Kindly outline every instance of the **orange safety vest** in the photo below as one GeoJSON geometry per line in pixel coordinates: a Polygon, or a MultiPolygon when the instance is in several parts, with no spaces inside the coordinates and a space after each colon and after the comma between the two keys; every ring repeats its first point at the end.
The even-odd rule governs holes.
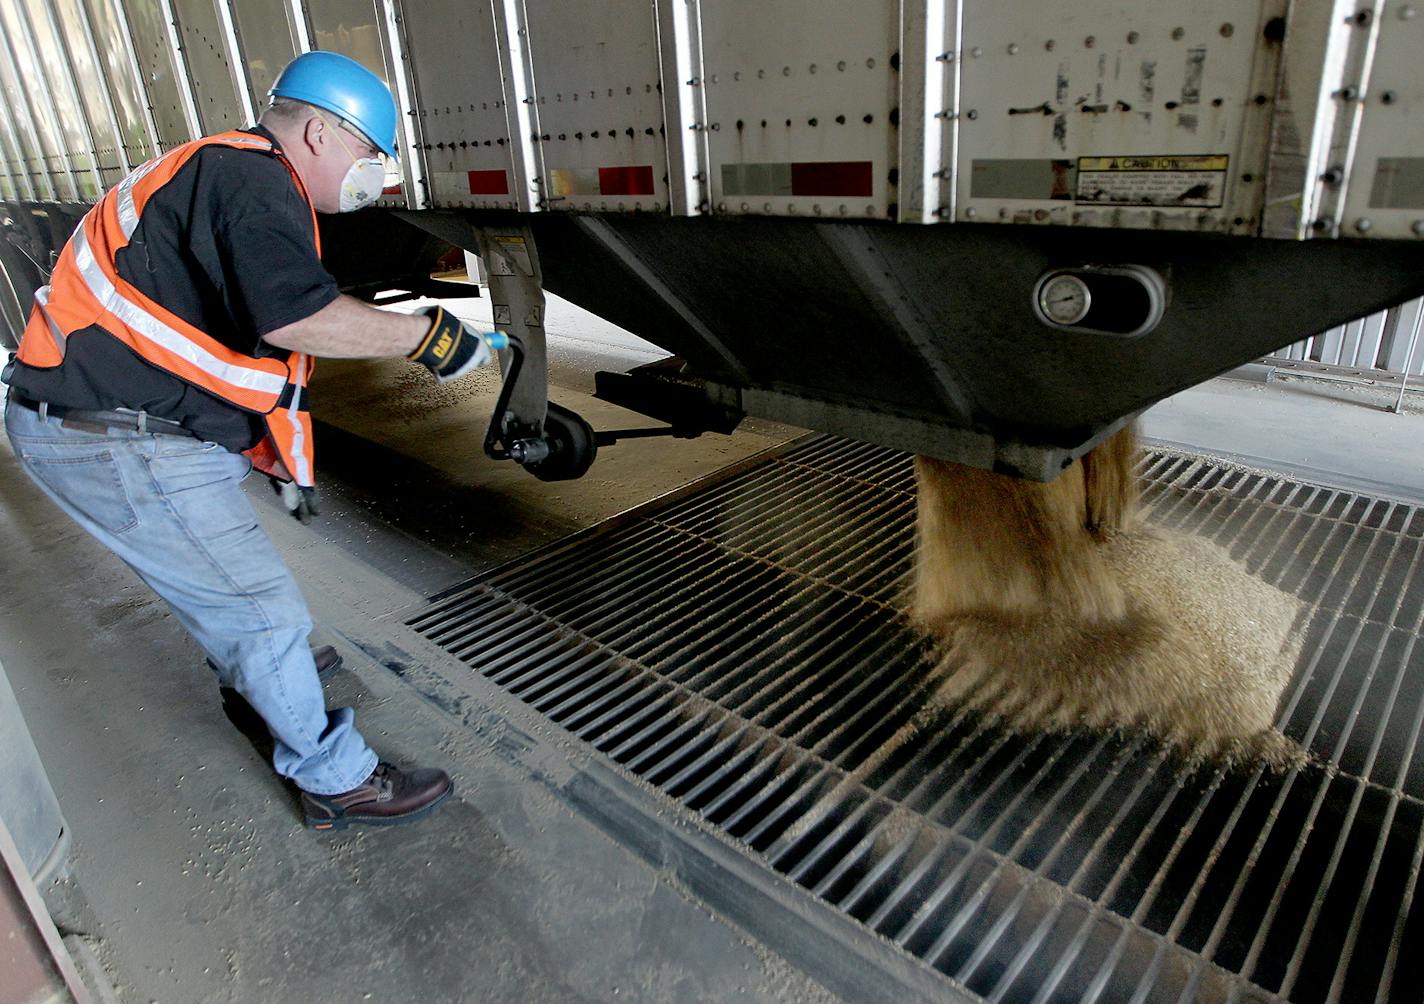
{"type": "Polygon", "coordinates": [[[312,430],[305,392],[315,361],[301,352],[258,359],[230,348],[183,320],[121,278],[115,265],[117,253],[128,245],[149,199],[175,176],[191,157],[206,146],[219,145],[271,153],[284,163],[312,213],[314,239],[320,256],[320,240],[314,206],[296,170],[269,140],[257,135],[234,131],[190,141],[140,166],[91,208],[61,252],[47,286],[39,289],[16,356],[33,367],[50,368],[63,364],[67,339],[72,333],[97,325],[130,348],[146,361],[242,410],[262,415],[269,436],[246,453],[258,469],[309,488],[314,484],[312,430]]]}

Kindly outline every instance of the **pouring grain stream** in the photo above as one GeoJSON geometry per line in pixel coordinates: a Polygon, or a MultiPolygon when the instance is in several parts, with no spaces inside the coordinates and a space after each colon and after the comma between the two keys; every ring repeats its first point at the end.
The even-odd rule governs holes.
{"type": "Polygon", "coordinates": [[[1209,541],[1147,528],[1138,516],[1134,434],[1130,426],[1105,441],[1050,484],[1028,482],[927,457],[917,457],[918,537],[912,616],[935,640],[936,671],[941,677],[934,704],[973,708],[1021,731],[1081,727],[1145,731],[1193,756],[1281,767],[1300,760],[1300,750],[1274,728],[1275,711],[1299,653],[1304,616],[1300,601],[1251,576],[1221,548],[1209,541]]]}

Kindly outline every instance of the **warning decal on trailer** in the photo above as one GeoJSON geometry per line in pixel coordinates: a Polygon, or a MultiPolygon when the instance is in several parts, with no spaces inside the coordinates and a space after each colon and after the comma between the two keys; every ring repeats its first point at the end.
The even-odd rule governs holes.
{"type": "Polygon", "coordinates": [[[1164,156],[1113,156],[1079,157],[1077,165],[1076,202],[1083,203],[1128,206],[1192,207],[1212,208],[1221,206],[1224,200],[1229,159],[1228,155],[1168,155],[1164,156]]]}
{"type": "Polygon", "coordinates": [[[491,274],[506,276],[520,275],[532,278],[534,274],[528,246],[523,236],[519,235],[497,234],[493,236],[495,254],[488,263],[491,274]]]}

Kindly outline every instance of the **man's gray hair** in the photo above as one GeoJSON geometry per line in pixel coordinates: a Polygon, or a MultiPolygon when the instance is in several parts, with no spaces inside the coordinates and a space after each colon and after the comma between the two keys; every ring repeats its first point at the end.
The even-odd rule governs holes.
{"type": "Polygon", "coordinates": [[[301,123],[319,111],[316,107],[300,100],[284,97],[273,97],[260,116],[259,123],[269,127],[274,126],[293,125],[301,123]]]}

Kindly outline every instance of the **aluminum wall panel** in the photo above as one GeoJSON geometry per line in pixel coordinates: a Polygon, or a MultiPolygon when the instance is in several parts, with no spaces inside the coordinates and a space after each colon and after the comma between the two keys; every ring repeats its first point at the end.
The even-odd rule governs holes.
{"type": "Polygon", "coordinates": [[[1421,342],[1421,337],[1424,333],[1424,299],[1411,301],[1399,308],[1399,315],[1392,338],[1381,357],[1381,363],[1385,368],[1402,373],[1407,372],[1412,375],[1424,375],[1424,346],[1421,342]]]}
{"type": "MultiPolygon", "coordinates": [[[[34,62],[42,74],[33,80],[45,89],[56,118],[55,126],[77,186],[79,196],[85,201],[96,201],[104,183],[99,171],[93,139],[74,82],[67,54],[58,34],[58,26],[52,18],[52,4],[47,0],[23,0],[18,12],[28,30],[28,38],[33,47],[34,62]]],[[[109,163],[111,177],[116,172],[117,164],[109,163]]]]}
{"type": "Polygon", "coordinates": [[[312,0],[306,5],[312,29],[313,49],[335,51],[355,59],[390,84],[391,79],[375,4],[370,0],[312,0]]]}
{"type": "Polygon", "coordinates": [[[188,76],[193,85],[194,101],[202,134],[210,134],[244,127],[251,124],[247,119],[234,86],[234,80],[222,26],[213,0],[172,0],[188,76]]]}
{"type": "Polygon", "coordinates": [[[539,140],[543,146],[544,174],[542,181],[547,208],[609,211],[662,210],[668,206],[667,165],[656,21],[649,0],[567,0],[557,5],[527,4],[528,54],[533,64],[539,140]]]}
{"type": "Polygon", "coordinates": [[[103,77],[92,34],[79,0],[55,0],[54,9],[63,36],[69,64],[84,108],[105,188],[116,183],[136,161],[131,161],[120,135],[117,114],[103,77]]]}
{"type": "Polygon", "coordinates": [[[407,104],[404,60],[396,56],[390,29],[395,23],[395,11],[389,0],[374,2],[370,0],[309,0],[306,7],[313,49],[337,52],[355,59],[380,77],[396,96],[399,110],[397,146],[401,151],[401,179],[389,178],[385,196],[377,205],[400,208],[417,208],[425,204],[426,194],[423,190],[423,166],[416,152],[412,109],[407,104]]]}
{"type": "Polygon", "coordinates": [[[194,137],[188,120],[180,68],[176,63],[168,32],[169,26],[158,0],[122,0],[135,53],[147,91],[148,101],[160,146],[166,151],[194,137]]]}
{"type": "Polygon", "coordinates": [[[404,6],[404,28],[408,44],[432,206],[518,209],[518,186],[512,165],[495,27],[490,6],[459,0],[429,0],[404,6]]]}
{"type": "MultiPolygon", "coordinates": [[[[1273,149],[1271,206],[1297,210],[1294,235],[1313,238],[1341,236],[1344,201],[1353,173],[1353,156],[1362,119],[1361,93],[1371,72],[1378,36],[1378,10],[1383,0],[1334,0],[1331,4],[1292,5],[1288,36],[1290,40],[1281,90],[1282,95],[1311,93],[1307,86],[1315,84],[1313,107],[1297,108],[1295,120],[1280,116],[1275,131],[1278,148],[1280,139],[1305,127],[1299,147],[1304,154],[1302,176],[1289,179],[1299,183],[1299,196],[1295,187],[1280,188],[1278,178],[1283,169],[1277,149],[1273,149]]],[[[1262,233],[1274,236],[1279,230],[1273,219],[1262,233]]]]}
{"type": "MultiPolygon", "coordinates": [[[[6,199],[36,199],[34,183],[25,150],[21,143],[8,101],[0,99],[0,155],[4,161],[4,177],[7,185],[5,189],[6,199]]],[[[0,98],[7,98],[8,94],[0,86],[0,98]]],[[[3,84],[3,75],[0,75],[0,84],[3,84]]]]}
{"type": "Polygon", "coordinates": [[[1363,112],[1355,145],[1340,224],[1344,233],[1356,237],[1424,239],[1424,75],[1420,71],[1420,57],[1424,50],[1424,8],[1417,3],[1395,0],[1384,4],[1376,26],[1376,42],[1368,82],[1358,98],[1363,112]]]}
{"type": "Polygon", "coordinates": [[[281,69],[294,58],[297,52],[290,20],[290,4],[285,0],[238,0],[233,5],[233,15],[245,59],[245,71],[259,110],[267,104],[267,94],[281,69]]]}
{"type": "Polygon", "coordinates": [[[16,7],[12,1],[0,5],[0,24],[3,28],[5,89],[15,115],[24,120],[26,134],[39,170],[46,176],[54,197],[66,201],[78,200],[78,193],[60,135],[53,108],[50,104],[16,7]]]}
{"type": "Polygon", "coordinates": [[[701,5],[701,30],[711,189],[715,212],[886,219],[896,217],[898,81],[894,66],[900,46],[899,5],[839,0],[729,0],[701,5]]]}
{"type": "Polygon", "coordinates": [[[899,177],[899,219],[905,222],[933,222],[955,218],[954,164],[957,158],[960,63],[957,59],[962,4],[936,0],[908,0],[902,6],[901,93],[899,131],[900,154],[899,177]]]}
{"type": "Polygon", "coordinates": [[[1362,319],[1358,327],[1358,343],[1354,346],[1353,361],[1355,365],[1377,365],[1386,331],[1386,314],[1380,313],[1362,319]]]}
{"type": "Polygon", "coordinates": [[[960,64],[958,219],[977,221],[1193,229],[1254,233],[1259,226],[1269,123],[1285,0],[1197,0],[1162,8],[1100,0],[1055,7],[1050,18],[1034,0],[970,0],[965,4],[960,64]]]}
{"type": "Polygon", "coordinates": [[[156,120],[152,114],[144,89],[130,35],[120,18],[121,9],[115,6],[116,0],[81,0],[99,57],[99,64],[117,117],[119,130],[129,164],[138,164],[153,156],[156,151],[156,120]]]}
{"type": "Polygon", "coordinates": [[[41,199],[57,198],[54,180],[47,172],[24,98],[6,45],[0,40],[0,110],[0,125],[3,125],[8,147],[15,158],[15,173],[17,182],[30,198],[41,199]]]}
{"type": "Polygon", "coordinates": [[[0,198],[8,202],[12,202],[22,197],[18,182],[14,174],[15,167],[11,153],[4,139],[0,137],[0,159],[3,159],[3,170],[0,170],[0,198]]]}
{"type": "Polygon", "coordinates": [[[1424,375],[1424,345],[1420,344],[1421,319],[1424,315],[1424,300],[1415,299],[1392,309],[1367,316],[1291,344],[1265,359],[1320,363],[1325,366],[1388,374],[1424,375]]]}
{"type": "Polygon", "coordinates": [[[1333,129],[1334,109],[1326,99],[1336,87],[1343,71],[1344,51],[1336,24],[1352,0],[1332,0],[1325,2],[1292,5],[1288,14],[1280,77],[1276,89],[1268,157],[1265,206],[1261,236],[1296,240],[1311,234],[1320,179],[1329,151],[1329,137],[1333,129]]]}

